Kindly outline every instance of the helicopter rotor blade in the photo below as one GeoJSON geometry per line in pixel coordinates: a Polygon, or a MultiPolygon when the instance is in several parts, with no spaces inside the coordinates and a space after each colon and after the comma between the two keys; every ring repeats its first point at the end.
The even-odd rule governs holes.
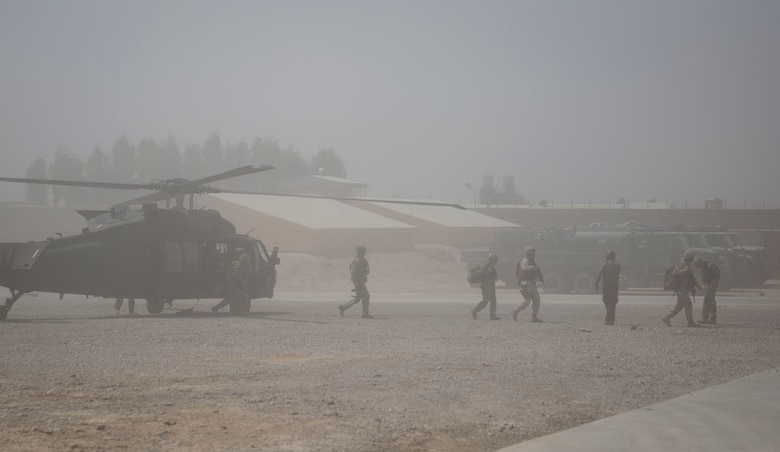
{"type": "Polygon", "coordinates": [[[231,190],[227,189],[215,191],[216,193],[260,195],[289,197],[323,199],[329,199],[341,201],[354,201],[371,202],[414,205],[453,207],[462,210],[469,210],[458,204],[433,201],[419,201],[405,200],[386,198],[343,197],[326,196],[303,194],[275,193],[231,190]]]}
{"type": "Polygon", "coordinates": [[[256,166],[248,165],[246,166],[240,167],[190,182],[191,185],[196,186],[227,179],[274,169],[274,167],[270,165],[262,165],[256,166]]]}
{"type": "Polygon", "coordinates": [[[71,186],[93,188],[122,189],[129,190],[144,189],[151,190],[155,188],[150,184],[119,183],[105,182],[73,181],[64,180],[44,179],[14,178],[0,177],[0,182],[7,182],[22,183],[42,185],[50,185],[71,186]]]}

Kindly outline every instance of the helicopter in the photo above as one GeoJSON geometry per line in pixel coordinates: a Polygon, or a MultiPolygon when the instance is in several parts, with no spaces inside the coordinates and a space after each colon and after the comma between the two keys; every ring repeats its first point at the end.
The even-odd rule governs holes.
{"type": "Polygon", "coordinates": [[[166,303],[186,299],[227,298],[231,314],[244,314],[250,312],[252,299],[273,298],[277,273],[276,266],[280,264],[277,246],[269,251],[262,241],[245,234],[238,234],[234,225],[215,210],[194,208],[194,196],[206,193],[231,193],[441,206],[464,207],[443,202],[347,197],[330,197],[314,195],[244,191],[217,188],[209,185],[214,182],[275,169],[269,165],[247,165],[195,180],[179,178],[146,183],[122,183],[0,177],[0,182],[131,190],[149,190],[153,193],[114,205],[104,210],[76,210],[88,221],[81,234],[30,242],[0,243],[0,285],[9,289],[11,294],[0,307],[0,320],[5,320],[12,306],[25,294],[36,292],[71,294],[109,298],[145,299],[148,314],[161,314],[166,303]],[[230,299],[227,279],[228,267],[243,253],[249,254],[249,268],[245,277],[249,301],[230,299]],[[157,205],[165,200],[165,209],[157,205]],[[184,206],[189,195],[189,207],[184,206]]]}

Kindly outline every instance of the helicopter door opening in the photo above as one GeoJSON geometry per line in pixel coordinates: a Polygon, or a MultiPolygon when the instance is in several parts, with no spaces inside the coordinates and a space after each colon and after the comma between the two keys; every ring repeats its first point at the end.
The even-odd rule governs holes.
{"type": "Polygon", "coordinates": [[[164,260],[161,270],[159,289],[159,296],[164,299],[180,299],[201,298],[202,293],[201,286],[203,279],[200,273],[201,267],[200,244],[196,242],[186,242],[164,241],[163,246],[164,253],[160,253],[164,260]]]}

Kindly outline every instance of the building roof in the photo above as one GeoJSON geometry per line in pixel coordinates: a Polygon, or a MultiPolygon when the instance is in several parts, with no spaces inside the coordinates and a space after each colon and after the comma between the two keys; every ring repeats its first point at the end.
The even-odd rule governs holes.
{"type": "Polygon", "coordinates": [[[317,229],[384,229],[391,228],[414,229],[415,227],[341,202],[329,199],[304,198],[247,194],[236,194],[218,193],[209,196],[291,222],[308,228],[317,229]]]}
{"type": "Polygon", "coordinates": [[[408,204],[372,203],[373,205],[425,221],[436,224],[449,227],[517,227],[517,224],[496,218],[471,210],[463,210],[448,206],[431,206],[408,204]]]}
{"type": "Polygon", "coordinates": [[[369,186],[368,184],[337,177],[330,176],[310,175],[306,175],[278,182],[277,186],[281,188],[302,188],[343,187],[351,187],[355,188],[360,187],[364,188],[369,186]]]}

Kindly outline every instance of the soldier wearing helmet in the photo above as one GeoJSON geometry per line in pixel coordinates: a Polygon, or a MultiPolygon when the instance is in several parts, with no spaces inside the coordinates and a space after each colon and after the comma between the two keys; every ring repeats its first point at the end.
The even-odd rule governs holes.
{"type": "Polygon", "coordinates": [[[357,303],[362,303],[362,318],[373,318],[369,313],[370,294],[367,289],[367,279],[369,272],[369,264],[365,256],[367,249],[364,245],[356,246],[356,255],[350,265],[350,278],[353,283],[355,294],[349,302],[338,306],[340,315],[343,317],[345,311],[357,303]]]}
{"type": "Polygon", "coordinates": [[[618,292],[619,278],[621,267],[616,261],[616,255],[614,251],[608,250],[605,254],[606,261],[601,267],[596,277],[595,284],[595,289],[597,293],[599,289],[599,283],[603,276],[602,299],[606,309],[605,325],[614,325],[615,319],[615,312],[618,301],[618,292]]]}
{"type": "Polygon", "coordinates": [[[708,324],[716,324],[716,303],[715,296],[719,283],[720,275],[720,271],[717,265],[701,258],[696,258],[693,265],[701,270],[701,280],[704,292],[704,299],[702,305],[702,314],[701,323],[708,324]]]}
{"type": "Polygon", "coordinates": [[[480,271],[481,281],[480,285],[482,293],[482,300],[471,311],[472,318],[477,320],[477,313],[489,304],[489,310],[490,320],[501,320],[496,315],[496,311],[497,303],[495,285],[498,275],[497,271],[495,267],[498,261],[498,256],[492,252],[488,257],[487,263],[482,266],[480,271]]]}
{"type": "Polygon", "coordinates": [[[697,280],[695,279],[693,269],[691,265],[695,258],[695,253],[689,250],[684,253],[680,263],[676,265],[673,271],[674,277],[679,279],[679,290],[676,292],[677,296],[677,301],[675,306],[662,320],[667,326],[671,326],[670,320],[681,311],[684,310],[689,327],[700,327],[701,325],[693,320],[691,294],[695,295],[695,290],[701,287],[697,280]]]}
{"type": "Polygon", "coordinates": [[[544,322],[538,317],[538,313],[540,305],[540,297],[537,286],[537,281],[543,282],[543,276],[540,268],[536,265],[535,258],[536,249],[530,246],[525,248],[525,256],[521,261],[517,263],[516,274],[524,302],[512,310],[512,319],[517,322],[518,313],[526,308],[530,305],[532,306],[532,313],[531,322],[536,323],[544,322]]]}

